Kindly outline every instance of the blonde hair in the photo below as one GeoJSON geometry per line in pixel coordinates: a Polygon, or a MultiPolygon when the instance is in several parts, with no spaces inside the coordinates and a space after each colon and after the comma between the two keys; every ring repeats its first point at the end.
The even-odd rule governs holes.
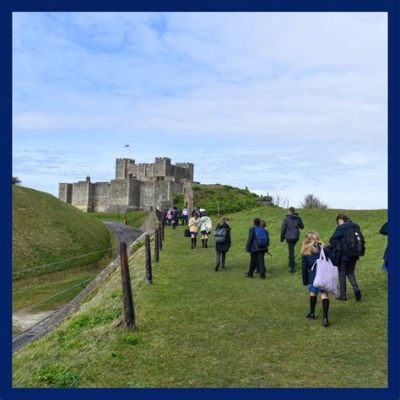
{"type": "Polygon", "coordinates": [[[320,239],[320,235],[316,232],[311,231],[306,233],[301,249],[301,255],[307,256],[319,252],[319,246],[324,246],[324,244],[320,239]]]}

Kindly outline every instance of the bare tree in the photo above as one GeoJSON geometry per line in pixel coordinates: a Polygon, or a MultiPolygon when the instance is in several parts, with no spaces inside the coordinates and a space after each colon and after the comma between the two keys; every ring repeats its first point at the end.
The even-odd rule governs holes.
{"type": "Polygon", "coordinates": [[[289,205],[289,200],[285,197],[282,195],[278,193],[277,193],[271,197],[273,197],[273,204],[279,207],[287,207],[288,203],[289,205]]]}
{"type": "Polygon", "coordinates": [[[328,205],[324,203],[315,196],[312,194],[309,194],[305,195],[304,199],[301,205],[303,209],[304,208],[310,209],[315,208],[324,209],[328,208],[328,205]]]}

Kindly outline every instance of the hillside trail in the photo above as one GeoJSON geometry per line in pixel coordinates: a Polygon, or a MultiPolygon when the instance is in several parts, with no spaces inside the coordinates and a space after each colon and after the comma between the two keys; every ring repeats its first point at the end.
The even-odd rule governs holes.
{"type": "MultiPolygon", "coordinates": [[[[13,352],[31,341],[42,336],[50,331],[66,317],[71,311],[70,304],[74,302],[74,299],[57,310],[50,310],[34,313],[30,313],[25,310],[13,312],[12,318],[13,330],[13,352]]],[[[121,223],[113,222],[104,222],[108,229],[114,233],[120,243],[125,242],[128,246],[133,243],[139,237],[144,233],[139,229],[130,227],[121,223]]]]}

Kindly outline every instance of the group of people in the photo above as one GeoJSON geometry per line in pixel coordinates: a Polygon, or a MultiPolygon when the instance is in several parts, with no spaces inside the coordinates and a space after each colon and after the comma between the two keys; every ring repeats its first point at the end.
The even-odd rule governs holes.
{"type": "Polygon", "coordinates": [[[188,222],[188,228],[190,233],[191,243],[191,249],[196,248],[197,244],[197,236],[200,231],[201,237],[202,247],[207,249],[208,245],[208,238],[212,231],[212,222],[210,218],[207,214],[205,210],[199,209],[201,210],[194,210],[191,215],[191,217],[188,222]]]}
{"type": "Polygon", "coordinates": [[[179,224],[179,222],[183,225],[187,225],[188,223],[188,216],[189,216],[187,207],[183,207],[182,209],[179,209],[175,206],[170,208],[164,213],[165,224],[171,226],[175,229],[179,224]]]}
{"type": "MultiPolygon", "coordinates": [[[[323,317],[322,322],[325,327],[329,327],[329,293],[313,285],[316,273],[316,261],[320,258],[322,249],[327,258],[338,268],[338,282],[339,292],[335,299],[342,301],[347,301],[347,277],[352,287],[356,301],[360,301],[362,296],[355,274],[355,268],[358,260],[365,252],[365,241],[358,224],[354,223],[349,217],[341,213],[336,216],[336,228],[329,240],[329,244],[325,245],[316,231],[310,231],[306,233],[300,250],[302,279],[304,285],[308,286],[310,310],[306,317],[312,320],[316,318],[315,312],[318,294],[320,294],[322,305],[323,317]]],[[[250,265],[245,277],[252,278],[257,272],[262,280],[266,278],[265,254],[269,254],[269,233],[266,227],[266,222],[259,218],[255,218],[249,232],[245,250],[250,254],[250,265]]],[[[280,237],[281,242],[286,241],[288,248],[288,258],[289,272],[294,273],[296,269],[295,254],[295,247],[300,237],[300,230],[304,229],[304,223],[293,207],[290,207],[282,223],[280,237]]],[[[227,217],[223,217],[214,230],[216,256],[215,271],[225,267],[226,255],[232,245],[231,234],[231,228],[227,217]]],[[[207,249],[209,236],[212,230],[212,221],[204,210],[194,210],[188,222],[191,240],[191,249],[196,248],[198,232],[201,234],[202,247],[207,249]]],[[[388,251],[386,247],[382,269],[388,271],[388,251]]],[[[386,221],[379,232],[384,235],[388,235],[388,225],[386,221]]]]}

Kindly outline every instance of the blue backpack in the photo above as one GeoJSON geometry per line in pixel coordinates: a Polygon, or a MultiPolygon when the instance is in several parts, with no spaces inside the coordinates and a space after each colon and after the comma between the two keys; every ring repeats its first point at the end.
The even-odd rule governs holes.
{"type": "Polygon", "coordinates": [[[266,250],[269,244],[269,238],[268,233],[264,228],[255,226],[257,227],[254,228],[255,234],[255,241],[257,246],[259,250],[266,250]]]}

